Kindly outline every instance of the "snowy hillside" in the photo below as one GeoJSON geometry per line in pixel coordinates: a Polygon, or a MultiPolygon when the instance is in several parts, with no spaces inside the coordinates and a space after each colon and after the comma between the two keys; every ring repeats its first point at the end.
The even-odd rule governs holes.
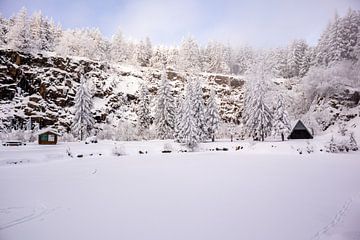
{"type": "MultiPolygon", "coordinates": [[[[100,127],[102,123],[112,123],[116,126],[119,119],[135,124],[136,118],[136,105],[138,101],[138,91],[141,83],[146,83],[153,98],[157,90],[161,73],[159,69],[129,65],[112,64],[71,57],[66,58],[50,56],[34,55],[7,50],[1,50],[0,64],[2,67],[0,87],[1,97],[1,116],[6,126],[22,125],[31,118],[34,121],[39,122],[42,127],[51,125],[56,126],[65,131],[69,130],[72,119],[75,91],[78,86],[81,72],[85,71],[94,98],[94,107],[93,112],[97,123],[96,127],[100,127]]],[[[243,93],[242,87],[244,83],[243,78],[227,75],[205,74],[200,76],[204,83],[205,97],[209,90],[210,86],[214,86],[220,98],[220,113],[224,121],[236,121],[241,113],[241,97],[243,93]]],[[[175,93],[179,94],[184,88],[185,75],[169,69],[167,73],[175,88],[175,93]]]]}

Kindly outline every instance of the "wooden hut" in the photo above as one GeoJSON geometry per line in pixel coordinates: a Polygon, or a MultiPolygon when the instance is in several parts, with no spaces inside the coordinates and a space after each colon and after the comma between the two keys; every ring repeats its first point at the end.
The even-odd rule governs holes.
{"type": "Polygon", "coordinates": [[[38,143],[44,145],[44,144],[48,145],[57,144],[57,139],[60,135],[56,130],[49,128],[42,130],[37,133],[38,137],[38,143]]]}
{"type": "Polygon", "coordinates": [[[313,135],[310,132],[302,122],[303,121],[299,120],[294,127],[291,132],[289,136],[288,135],[288,139],[313,139],[313,135]]]}

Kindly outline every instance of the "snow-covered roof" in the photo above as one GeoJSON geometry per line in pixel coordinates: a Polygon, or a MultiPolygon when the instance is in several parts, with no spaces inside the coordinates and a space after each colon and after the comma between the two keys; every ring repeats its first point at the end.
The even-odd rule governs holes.
{"type": "Polygon", "coordinates": [[[293,125],[291,132],[293,132],[295,130],[303,130],[307,131],[310,135],[312,135],[308,128],[305,126],[301,120],[299,120],[294,124],[296,125],[293,125]]]}
{"type": "Polygon", "coordinates": [[[57,130],[49,127],[50,128],[45,128],[37,132],[36,135],[40,135],[44,133],[49,132],[59,136],[61,135],[57,130]]]}

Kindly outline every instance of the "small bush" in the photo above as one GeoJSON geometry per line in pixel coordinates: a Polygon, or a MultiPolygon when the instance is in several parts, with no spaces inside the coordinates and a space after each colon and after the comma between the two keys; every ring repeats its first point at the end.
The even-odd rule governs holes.
{"type": "Polygon", "coordinates": [[[115,145],[113,149],[112,150],[112,154],[116,156],[122,156],[126,155],[125,146],[123,145],[115,145]]]}
{"type": "Polygon", "coordinates": [[[348,139],[344,138],[339,139],[335,139],[332,135],[332,137],[329,142],[325,147],[327,152],[336,153],[341,152],[356,151],[358,150],[358,146],[356,141],[353,135],[353,133],[351,133],[348,139]]]}
{"type": "Polygon", "coordinates": [[[162,152],[172,152],[173,151],[173,147],[171,143],[167,142],[168,143],[164,143],[163,150],[162,152]]]}

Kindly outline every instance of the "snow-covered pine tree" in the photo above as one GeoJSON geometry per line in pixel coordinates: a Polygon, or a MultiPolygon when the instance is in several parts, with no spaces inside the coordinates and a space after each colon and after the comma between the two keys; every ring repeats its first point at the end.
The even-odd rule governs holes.
{"type": "Polygon", "coordinates": [[[16,15],[13,20],[13,23],[9,29],[9,31],[6,36],[7,46],[10,48],[17,50],[27,52],[32,52],[30,26],[27,14],[27,12],[26,8],[22,8],[16,15]]]}
{"type": "Polygon", "coordinates": [[[208,137],[214,142],[215,140],[215,136],[217,129],[218,131],[220,120],[220,118],[218,110],[218,105],[216,101],[216,94],[213,88],[210,91],[210,96],[208,100],[207,106],[206,117],[206,121],[208,137]]]}
{"type": "Polygon", "coordinates": [[[354,134],[352,133],[350,133],[349,142],[349,146],[348,146],[351,151],[356,151],[358,150],[358,146],[356,141],[354,137],[354,134]]]}
{"type": "Polygon", "coordinates": [[[115,62],[123,62],[128,59],[127,56],[127,44],[124,39],[121,31],[119,29],[113,37],[112,37],[111,41],[109,55],[110,53],[110,59],[115,62]]]}
{"type": "Polygon", "coordinates": [[[203,97],[203,93],[201,83],[199,79],[195,79],[197,80],[192,81],[192,86],[190,85],[192,88],[192,96],[193,100],[192,101],[193,105],[194,117],[195,123],[198,129],[198,133],[199,135],[198,137],[199,141],[204,141],[207,137],[207,129],[205,115],[205,107],[203,97]]]}
{"type": "Polygon", "coordinates": [[[149,92],[147,87],[145,83],[140,84],[139,93],[139,102],[137,111],[138,121],[138,133],[141,135],[148,130],[151,124],[150,107],[150,103],[149,92]]]}
{"type": "Polygon", "coordinates": [[[7,41],[6,39],[6,35],[8,31],[9,27],[9,21],[1,15],[1,12],[0,14],[0,47],[3,46],[5,46],[7,41]]]}
{"type": "Polygon", "coordinates": [[[191,37],[190,37],[183,39],[183,40],[180,47],[179,54],[178,64],[181,69],[185,71],[200,71],[201,69],[200,54],[199,47],[196,41],[191,37]]]}
{"type": "Polygon", "coordinates": [[[329,142],[325,147],[326,148],[326,152],[336,153],[339,152],[339,149],[336,143],[335,142],[334,137],[332,136],[329,142]]]}
{"type": "Polygon", "coordinates": [[[31,40],[32,47],[34,51],[34,52],[38,52],[42,50],[42,44],[44,35],[43,32],[44,32],[43,28],[44,22],[43,24],[44,19],[41,13],[41,11],[38,11],[33,14],[30,20],[31,40]]]}
{"type": "Polygon", "coordinates": [[[175,105],[174,103],[175,109],[175,116],[174,133],[174,137],[177,142],[181,142],[181,129],[182,117],[184,101],[183,96],[179,96],[175,101],[175,105]]]}
{"type": "Polygon", "coordinates": [[[185,143],[187,147],[191,150],[195,150],[193,149],[197,146],[199,139],[199,135],[200,135],[198,126],[196,124],[196,119],[194,118],[195,114],[193,106],[193,86],[192,81],[193,80],[189,79],[186,86],[184,104],[183,102],[182,111],[182,120],[180,126],[180,132],[179,136],[180,142],[185,143]]]}
{"type": "Polygon", "coordinates": [[[290,132],[291,127],[289,122],[287,110],[286,112],[284,104],[284,99],[282,95],[279,95],[278,98],[277,104],[275,108],[274,115],[274,122],[273,127],[274,135],[277,136],[281,136],[282,141],[286,140],[285,139],[285,135],[289,134],[290,132]]]}
{"type": "Polygon", "coordinates": [[[135,54],[136,62],[141,66],[149,66],[151,57],[152,57],[152,46],[149,38],[147,37],[144,42],[142,39],[136,46],[135,54]]]}
{"type": "Polygon", "coordinates": [[[248,106],[246,106],[247,110],[245,111],[247,115],[245,124],[247,129],[248,134],[255,140],[259,140],[263,141],[269,134],[271,130],[272,124],[272,114],[269,108],[265,103],[264,97],[266,93],[267,89],[267,83],[268,77],[264,59],[261,59],[257,65],[253,69],[248,81],[254,81],[254,83],[250,84],[247,90],[251,92],[248,93],[248,98],[247,102],[248,106]]]}
{"type": "Polygon", "coordinates": [[[86,77],[82,76],[75,97],[75,112],[73,121],[72,128],[74,135],[80,138],[80,140],[84,140],[85,137],[89,136],[95,122],[92,115],[91,110],[93,106],[92,97],[89,92],[86,82],[85,78],[86,77]]]}
{"type": "Polygon", "coordinates": [[[175,112],[174,105],[174,100],[172,86],[170,82],[167,77],[166,69],[164,68],[161,78],[160,84],[157,93],[156,99],[157,103],[156,102],[155,122],[157,130],[157,134],[160,139],[172,139],[174,134],[174,117],[175,112]]]}

